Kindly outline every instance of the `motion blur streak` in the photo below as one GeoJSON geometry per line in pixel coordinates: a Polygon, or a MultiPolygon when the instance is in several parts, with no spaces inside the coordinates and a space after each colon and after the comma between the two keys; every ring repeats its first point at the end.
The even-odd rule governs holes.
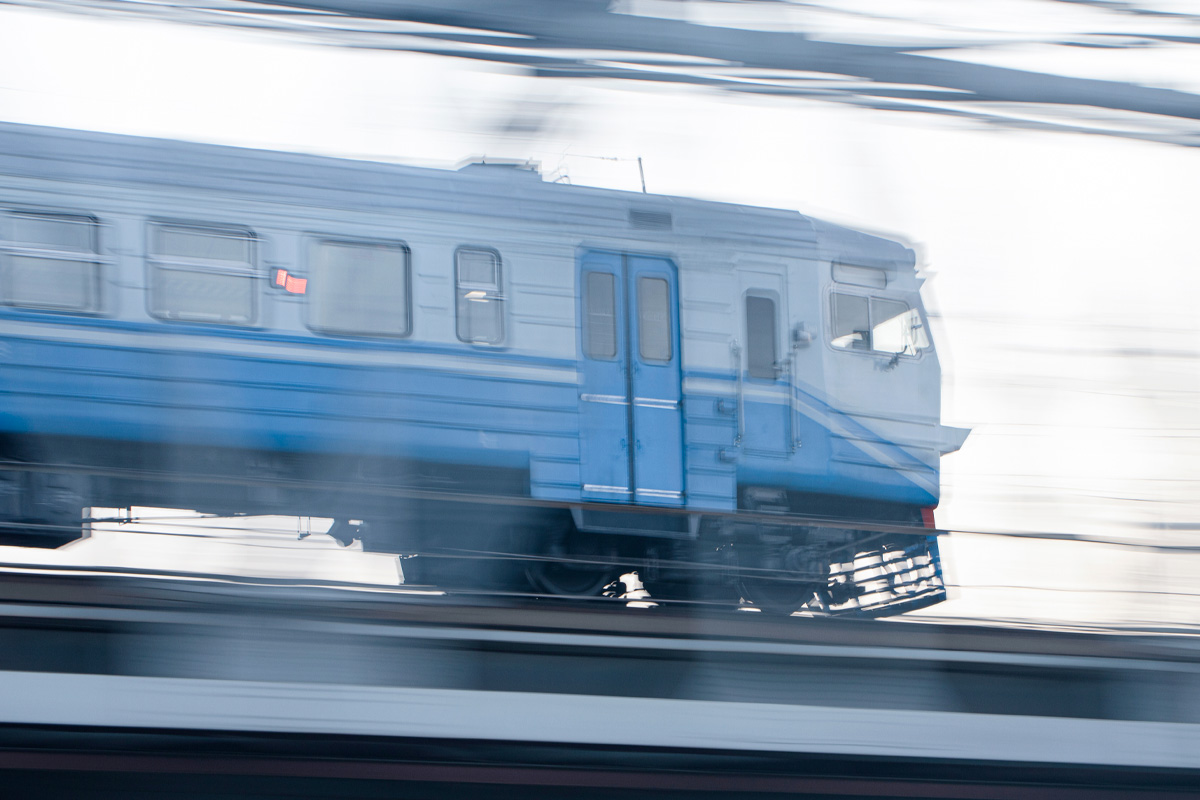
{"type": "Polygon", "coordinates": [[[57,797],[669,798],[696,797],[1183,798],[1200,792],[1200,507],[1194,187],[1200,184],[1200,13],[1179,0],[710,2],[706,0],[316,0],[312,2],[0,0],[0,783],[6,796],[57,797]]]}
{"type": "Polygon", "coordinates": [[[975,3],[811,2],[724,3],[711,0],[563,0],[476,0],[379,2],[348,0],[245,2],[234,0],[213,4],[111,0],[3,0],[9,4],[111,15],[153,16],[175,21],[283,32],[341,46],[417,52],[522,66],[539,76],[564,79],[617,79],[710,87],[724,91],[840,103],[891,111],[919,112],[1015,128],[1078,132],[1195,146],[1200,144],[1200,81],[1170,68],[1171,60],[1154,57],[1168,50],[1194,60],[1200,16],[1190,5],[1162,0],[1062,3],[1057,0],[989,0],[975,3]],[[1081,76],[1104,65],[1091,55],[1100,49],[1108,64],[1125,64],[1108,79],[1081,76]],[[1137,69],[1139,81],[1124,77],[1137,69]]]}
{"type": "MultiPolygon", "coordinates": [[[[419,781],[447,782],[456,793],[475,783],[574,786],[601,769],[594,785],[680,790],[710,777],[707,791],[779,792],[821,796],[835,786],[850,796],[1013,797],[1017,786],[1039,781],[1046,797],[1076,797],[1078,792],[1187,791],[1200,773],[1200,676],[1192,638],[1108,636],[827,620],[801,625],[760,615],[683,613],[671,608],[609,612],[526,600],[499,605],[331,588],[227,585],[113,576],[8,574],[0,587],[0,770],[12,786],[71,785],[48,770],[116,773],[126,787],[179,772],[231,776],[235,783],[206,787],[198,797],[221,796],[257,774],[295,779],[298,796],[321,796],[312,779],[325,775],[348,797],[378,781],[406,793],[419,781]]],[[[106,778],[78,796],[103,796],[106,778]]]]}

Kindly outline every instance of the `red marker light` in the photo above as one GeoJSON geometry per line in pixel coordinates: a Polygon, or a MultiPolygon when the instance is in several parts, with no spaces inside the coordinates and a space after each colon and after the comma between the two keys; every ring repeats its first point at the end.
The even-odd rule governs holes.
{"type": "Polygon", "coordinates": [[[289,274],[287,270],[282,268],[276,268],[273,272],[272,286],[282,288],[289,293],[298,294],[305,294],[307,286],[307,279],[294,276],[289,274]]]}

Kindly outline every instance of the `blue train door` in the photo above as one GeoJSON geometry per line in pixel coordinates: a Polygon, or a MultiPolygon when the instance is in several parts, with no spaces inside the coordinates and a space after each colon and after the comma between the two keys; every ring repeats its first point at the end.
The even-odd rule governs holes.
{"type": "Polygon", "coordinates": [[[673,264],[667,259],[590,251],[581,254],[579,264],[582,376],[580,393],[583,496],[584,500],[662,505],[683,504],[683,454],[677,275],[673,264]]]}

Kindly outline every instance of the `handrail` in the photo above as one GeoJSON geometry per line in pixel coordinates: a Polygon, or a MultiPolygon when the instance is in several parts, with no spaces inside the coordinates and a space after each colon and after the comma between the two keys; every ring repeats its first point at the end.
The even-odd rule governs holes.
{"type": "Polygon", "coordinates": [[[790,366],[790,379],[787,383],[787,400],[789,412],[789,426],[790,452],[794,454],[802,445],[798,432],[799,428],[797,414],[796,395],[799,389],[797,353],[798,348],[794,343],[790,350],[788,362],[790,366]]]}
{"type": "Polygon", "coordinates": [[[744,435],[744,393],[741,348],[737,340],[733,339],[730,346],[735,373],[736,395],[737,432],[733,447],[741,448],[744,435]]]}

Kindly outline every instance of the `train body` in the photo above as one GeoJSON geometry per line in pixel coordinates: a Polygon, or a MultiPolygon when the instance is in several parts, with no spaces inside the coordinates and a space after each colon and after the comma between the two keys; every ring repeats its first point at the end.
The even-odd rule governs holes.
{"type": "MultiPolygon", "coordinates": [[[[367,520],[375,546],[420,552],[522,548],[526,555],[631,553],[664,564],[705,551],[740,550],[742,567],[820,575],[867,533],[742,523],[739,512],[917,526],[939,499],[939,456],[960,446],[965,432],[940,425],[940,369],[923,311],[912,251],[898,243],[784,211],[549,183],[522,166],[477,164],[450,171],[5,124],[0,125],[0,447],[0,506],[12,542],[56,544],[75,535],[82,506],[157,505],[230,513],[276,513],[367,520]]],[[[881,549],[919,557],[936,574],[936,542],[911,536],[890,539],[881,549]]],[[[599,576],[581,566],[556,585],[586,591],[599,576]]]]}

